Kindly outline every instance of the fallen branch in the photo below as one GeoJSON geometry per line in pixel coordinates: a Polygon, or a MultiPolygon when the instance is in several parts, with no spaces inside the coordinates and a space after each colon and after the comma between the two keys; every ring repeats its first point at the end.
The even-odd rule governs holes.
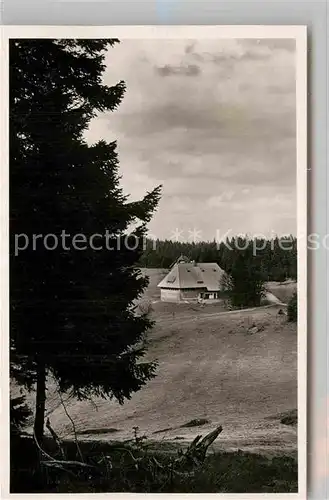
{"type": "Polygon", "coordinates": [[[71,474],[73,474],[72,472],[64,468],[64,465],[72,465],[79,466],[83,468],[96,468],[96,467],[92,465],[86,464],[84,462],[65,460],[60,460],[56,459],[50,455],[44,450],[43,450],[38,441],[36,437],[35,431],[34,429],[33,434],[34,440],[41,454],[48,458],[48,460],[40,460],[40,465],[45,465],[43,466],[50,467],[59,468],[71,474]]]}
{"type": "Polygon", "coordinates": [[[97,468],[93,465],[84,463],[77,461],[63,460],[59,460],[53,459],[50,461],[43,461],[41,462],[43,465],[57,467],[61,467],[62,465],[77,466],[84,468],[97,468]]]}
{"type": "Polygon", "coordinates": [[[220,426],[208,434],[202,439],[201,435],[196,436],[196,437],[183,455],[176,459],[175,463],[181,465],[191,460],[195,465],[200,465],[205,459],[207,451],[210,445],[216,440],[218,436],[222,431],[222,426],[220,426]]]}

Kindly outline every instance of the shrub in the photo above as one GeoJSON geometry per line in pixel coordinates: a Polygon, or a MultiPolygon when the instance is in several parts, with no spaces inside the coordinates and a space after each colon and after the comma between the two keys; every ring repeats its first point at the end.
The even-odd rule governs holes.
{"type": "Polygon", "coordinates": [[[294,292],[294,293],[290,300],[288,304],[287,313],[288,317],[288,321],[293,322],[297,322],[298,307],[297,292],[294,292]]]}
{"type": "Polygon", "coordinates": [[[281,417],[280,422],[281,424],[286,425],[297,426],[298,420],[298,416],[297,409],[294,409],[287,413],[281,417]]]}

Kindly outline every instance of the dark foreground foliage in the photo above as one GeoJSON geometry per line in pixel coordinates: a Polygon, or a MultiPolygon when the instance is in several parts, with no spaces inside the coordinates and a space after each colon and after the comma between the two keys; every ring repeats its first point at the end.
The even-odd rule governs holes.
{"type": "MultiPolygon", "coordinates": [[[[297,492],[297,462],[294,457],[280,456],[269,458],[256,454],[241,452],[228,453],[224,452],[209,453],[202,465],[194,468],[192,475],[190,466],[182,469],[179,474],[168,474],[168,469],[157,467],[157,462],[165,466],[171,463],[173,455],[177,456],[177,450],[172,445],[156,443],[148,452],[149,459],[145,460],[145,452],[141,448],[138,453],[131,444],[124,443],[84,442],[79,444],[86,463],[93,466],[66,472],[55,468],[42,468],[38,465],[39,461],[38,451],[35,447],[31,438],[22,438],[12,443],[11,478],[11,493],[98,493],[103,492],[190,493],[220,492],[235,493],[260,493],[297,492]],[[133,460],[132,456],[143,458],[138,464],[133,460]]],[[[66,459],[77,460],[77,449],[74,442],[64,442],[66,459]]],[[[55,443],[46,440],[45,446],[48,452],[55,454],[55,443]]]]}

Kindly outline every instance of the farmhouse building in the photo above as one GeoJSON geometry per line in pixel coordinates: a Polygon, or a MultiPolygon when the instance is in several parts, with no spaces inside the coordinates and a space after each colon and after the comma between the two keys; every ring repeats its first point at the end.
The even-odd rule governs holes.
{"type": "Polygon", "coordinates": [[[167,302],[195,301],[200,300],[210,301],[219,300],[221,297],[223,270],[219,267],[217,263],[197,263],[189,261],[182,256],[171,268],[169,272],[163,280],[157,285],[160,288],[161,300],[167,302]]]}

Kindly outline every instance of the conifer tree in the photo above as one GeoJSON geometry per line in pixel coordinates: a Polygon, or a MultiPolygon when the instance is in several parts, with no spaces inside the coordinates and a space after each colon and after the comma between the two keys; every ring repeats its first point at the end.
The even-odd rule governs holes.
{"type": "Polygon", "coordinates": [[[142,362],[145,351],[144,336],[153,323],[146,315],[136,316],[133,305],[148,283],[135,266],[142,253],[142,239],[146,233],[146,226],[158,204],[160,187],[156,188],[139,201],[130,202],[120,187],[119,168],[115,142],[100,141],[90,146],[83,137],[92,119],[100,112],[115,111],[124,96],[125,84],[120,82],[111,87],[104,84],[103,79],[105,54],[118,40],[90,40],[20,39],[10,41],[10,217],[11,247],[10,293],[11,303],[11,354],[12,376],[30,388],[36,383],[36,411],[34,428],[36,437],[40,442],[43,438],[47,375],[53,375],[61,391],[69,391],[79,399],[94,395],[106,398],[114,397],[121,403],[154,375],[155,363],[142,362]],[[136,227],[128,240],[129,227],[136,227]]]}
{"type": "Polygon", "coordinates": [[[260,306],[264,293],[264,275],[261,266],[261,260],[253,251],[252,242],[238,237],[233,243],[231,252],[232,256],[232,265],[227,270],[230,278],[227,292],[232,306],[237,308],[252,307],[260,306]]]}

